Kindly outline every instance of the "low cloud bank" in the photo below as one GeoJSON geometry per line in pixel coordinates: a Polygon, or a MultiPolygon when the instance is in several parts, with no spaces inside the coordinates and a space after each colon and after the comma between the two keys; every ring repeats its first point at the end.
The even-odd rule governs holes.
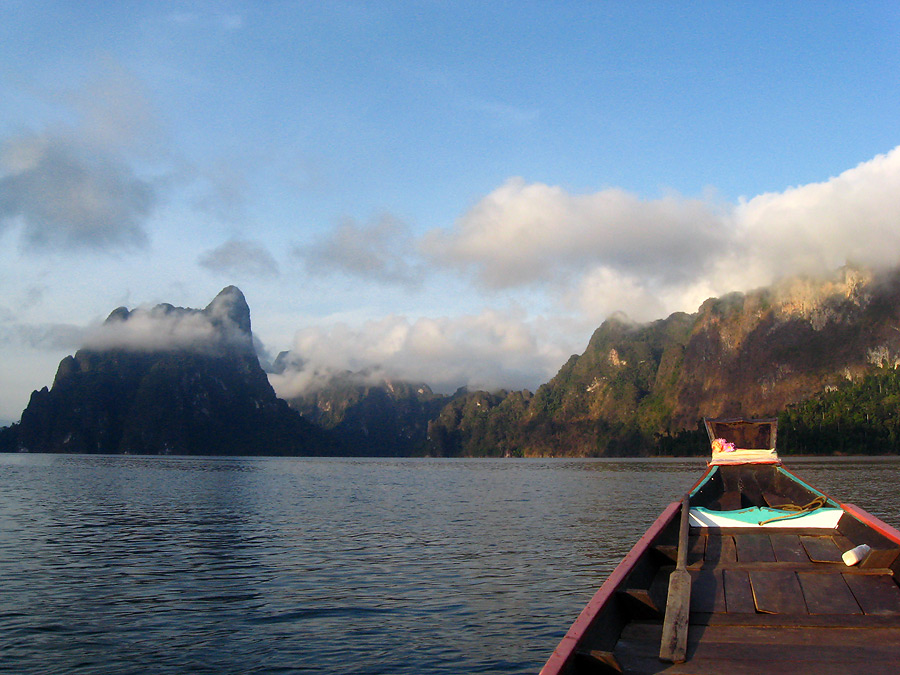
{"type": "Polygon", "coordinates": [[[486,311],[477,315],[449,318],[411,320],[397,316],[367,322],[356,329],[340,323],[326,328],[308,328],[297,333],[288,366],[283,373],[270,375],[269,379],[279,396],[289,399],[321,386],[335,373],[365,371],[374,382],[384,378],[427,383],[437,391],[450,392],[461,386],[489,389],[533,387],[553,374],[564,356],[542,335],[540,325],[527,321],[524,315],[486,311]]]}
{"type": "Polygon", "coordinates": [[[219,354],[225,349],[237,348],[253,350],[249,324],[249,314],[241,311],[246,306],[243,297],[237,289],[231,287],[223,291],[205,310],[179,308],[164,304],[149,308],[140,308],[130,311],[124,308],[116,309],[103,324],[89,328],[86,332],[82,347],[95,350],[120,350],[146,352],[179,351],[219,354]]]}

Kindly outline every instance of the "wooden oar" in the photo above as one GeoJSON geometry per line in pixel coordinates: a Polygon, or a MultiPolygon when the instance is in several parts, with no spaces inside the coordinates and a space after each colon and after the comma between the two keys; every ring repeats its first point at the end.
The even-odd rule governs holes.
{"type": "Polygon", "coordinates": [[[668,594],[659,656],[660,660],[675,663],[682,663],[686,660],[687,638],[690,606],[691,578],[686,568],[689,525],[689,495],[685,495],[682,500],[676,569],[670,575],[668,585],[668,594]]]}

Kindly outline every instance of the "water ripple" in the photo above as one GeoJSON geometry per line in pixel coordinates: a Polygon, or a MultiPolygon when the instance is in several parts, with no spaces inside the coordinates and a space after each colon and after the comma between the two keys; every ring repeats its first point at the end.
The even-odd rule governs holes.
{"type": "MultiPolygon", "coordinates": [[[[276,673],[317,672],[365,674],[535,673],[596,588],[664,506],[684,492],[703,468],[698,461],[416,460],[190,458],[0,455],[0,560],[4,582],[0,602],[0,673],[276,673]]],[[[900,462],[799,462],[799,475],[898,524],[900,462]]]]}

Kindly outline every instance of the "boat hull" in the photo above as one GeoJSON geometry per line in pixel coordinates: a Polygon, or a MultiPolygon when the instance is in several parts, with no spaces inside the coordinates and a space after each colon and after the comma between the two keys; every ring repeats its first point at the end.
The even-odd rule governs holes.
{"type": "Polygon", "coordinates": [[[842,504],[815,489],[779,465],[711,466],[690,491],[691,525],[687,542],[687,569],[692,579],[686,663],[665,663],[658,658],[668,585],[679,547],[678,534],[680,503],[675,501],[665,509],[592,598],[542,669],[541,675],[593,673],[891,672],[900,661],[900,555],[900,532],[855,505],[842,504]],[[781,499],[801,506],[817,502],[808,512],[773,509],[785,519],[762,525],[752,521],[706,526],[692,518],[703,509],[727,513],[784,506],[781,499]],[[870,552],[857,566],[844,565],[842,553],[864,543],[870,552]],[[834,521],[824,521],[816,511],[834,511],[834,521]]]}

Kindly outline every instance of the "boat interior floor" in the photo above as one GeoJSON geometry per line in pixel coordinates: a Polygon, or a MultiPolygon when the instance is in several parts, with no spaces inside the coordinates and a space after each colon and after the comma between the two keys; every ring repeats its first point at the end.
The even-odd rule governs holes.
{"type": "MultiPolygon", "coordinates": [[[[808,530],[734,531],[697,528],[691,530],[687,567],[692,579],[686,663],[669,665],[658,660],[668,575],[675,566],[664,564],[654,572],[647,588],[628,588],[621,592],[633,619],[624,628],[607,663],[621,673],[756,673],[764,662],[766,673],[842,673],[900,672],[900,590],[889,567],[845,566],[840,555],[854,544],[836,530],[808,530]]],[[[672,551],[661,551],[669,558],[672,551]]]]}

